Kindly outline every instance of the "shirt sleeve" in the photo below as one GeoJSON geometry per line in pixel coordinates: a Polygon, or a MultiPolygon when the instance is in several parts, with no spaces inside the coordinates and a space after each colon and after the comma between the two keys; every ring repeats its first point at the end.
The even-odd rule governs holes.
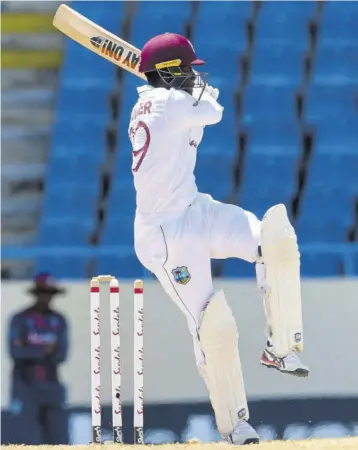
{"type": "Polygon", "coordinates": [[[167,104],[167,120],[171,127],[177,130],[182,130],[195,127],[201,127],[218,123],[222,118],[224,108],[208,94],[204,92],[199,102],[183,90],[172,89],[167,104]]]}
{"type": "Polygon", "coordinates": [[[68,326],[66,321],[63,317],[62,321],[62,325],[58,338],[57,347],[56,345],[56,350],[52,357],[56,363],[61,363],[65,361],[67,357],[68,353],[68,326]]]}
{"type": "Polygon", "coordinates": [[[15,360],[40,360],[44,358],[45,354],[45,350],[43,346],[28,345],[24,345],[22,333],[21,331],[23,323],[23,319],[21,315],[14,315],[10,322],[8,337],[8,344],[10,356],[15,360]]]}

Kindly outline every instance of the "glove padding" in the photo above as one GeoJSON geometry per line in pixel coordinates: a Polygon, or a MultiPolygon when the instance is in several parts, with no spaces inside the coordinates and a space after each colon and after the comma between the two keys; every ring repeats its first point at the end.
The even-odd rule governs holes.
{"type": "Polygon", "coordinates": [[[215,88],[211,86],[207,85],[204,92],[208,93],[214,100],[217,100],[219,96],[219,89],[215,88]]]}
{"type": "MultiPolygon", "coordinates": [[[[219,89],[213,87],[208,85],[206,85],[204,92],[206,92],[215,100],[217,100],[219,96],[219,89]]],[[[197,100],[202,91],[202,87],[194,87],[193,92],[193,97],[197,100]]],[[[200,73],[195,70],[192,71],[196,74],[196,75],[200,77],[200,73]]]]}

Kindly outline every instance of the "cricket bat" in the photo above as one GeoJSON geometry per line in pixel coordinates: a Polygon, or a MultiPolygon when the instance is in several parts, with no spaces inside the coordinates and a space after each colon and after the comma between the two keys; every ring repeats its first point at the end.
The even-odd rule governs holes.
{"type": "Polygon", "coordinates": [[[139,67],[141,51],[132,45],[101,27],[77,12],[65,4],[61,4],[57,10],[53,20],[54,27],[78,43],[95,53],[127,71],[147,81],[145,75],[139,72],[139,67]]]}

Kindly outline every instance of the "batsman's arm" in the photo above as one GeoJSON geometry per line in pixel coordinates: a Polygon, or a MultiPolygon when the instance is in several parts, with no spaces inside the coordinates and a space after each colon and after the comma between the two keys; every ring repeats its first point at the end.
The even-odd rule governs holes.
{"type": "Polygon", "coordinates": [[[56,363],[60,363],[64,362],[67,358],[69,345],[68,344],[68,332],[69,334],[67,322],[64,318],[61,318],[62,324],[54,354],[49,357],[54,360],[56,363]]]}
{"type": "Polygon", "coordinates": [[[190,95],[184,91],[172,89],[171,91],[171,95],[168,100],[169,104],[168,103],[167,119],[170,126],[174,127],[178,130],[216,124],[221,121],[224,108],[215,100],[208,93],[204,92],[199,102],[195,105],[195,99],[190,95]]]}
{"type": "Polygon", "coordinates": [[[10,320],[8,339],[8,344],[10,356],[15,360],[42,360],[45,356],[45,346],[29,345],[25,345],[23,341],[21,329],[22,329],[22,321],[21,316],[16,315],[10,320]]]}

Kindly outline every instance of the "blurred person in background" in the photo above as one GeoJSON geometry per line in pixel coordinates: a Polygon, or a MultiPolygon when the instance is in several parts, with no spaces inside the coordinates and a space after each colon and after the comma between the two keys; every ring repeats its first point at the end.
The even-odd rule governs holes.
{"type": "Polygon", "coordinates": [[[9,351],[13,362],[10,412],[14,421],[14,443],[31,445],[50,444],[68,444],[68,423],[65,402],[65,388],[60,382],[58,376],[58,366],[66,360],[68,352],[68,328],[66,320],[63,316],[51,308],[51,303],[54,297],[59,294],[64,294],[65,290],[57,287],[48,273],[41,273],[35,277],[34,286],[27,292],[34,297],[34,303],[29,307],[17,313],[11,318],[8,336],[9,351]]]}

